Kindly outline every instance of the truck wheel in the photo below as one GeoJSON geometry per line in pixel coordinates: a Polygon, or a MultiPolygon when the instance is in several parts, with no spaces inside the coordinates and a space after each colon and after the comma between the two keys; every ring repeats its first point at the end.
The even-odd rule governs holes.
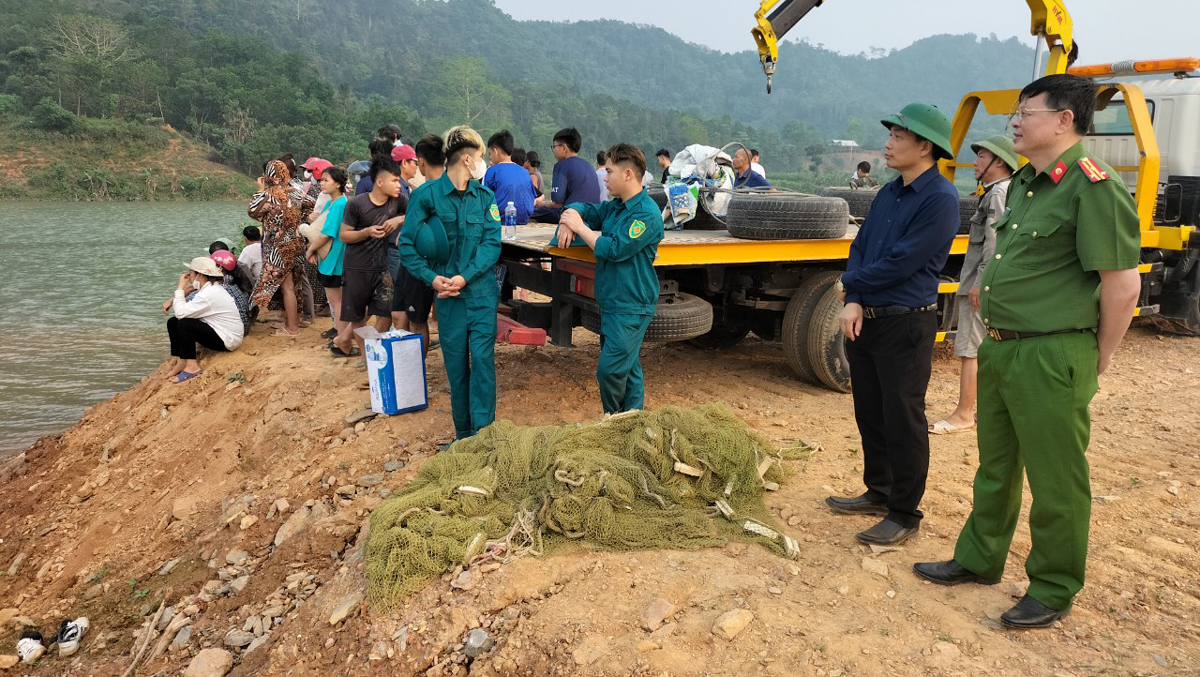
{"type": "Polygon", "coordinates": [[[864,218],[868,215],[872,203],[879,191],[879,187],[873,188],[854,189],[843,187],[827,187],[819,193],[823,197],[832,197],[844,199],[848,205],[850,215],[857,218],[864,218]]]}
{"type": "Polygon", "coordinates": [[[960,196],[960,223],[959,234],[965,234],[969,233],[972,220],[977,210],[979,202],[978,196],[972,195],[960,196]]]}
{"type": "Polygon", "coordinates": [[[849,209],[846,201],[840,198],[818,197],[766,193],[768,194],[735,194],[730,201],[726,222],[730,235],[738,238],[760,240],[823,239],[841,238],[845,235],[849,221],[849,209]]]}
{"type": "MultiPolygon", "coordinates": [[[[644,340],[648,342],[668,342],[690,340],[705,335],[712,329],[713,315],[713,306],[704,299],[690,294],[680,293],[661,296],[656,307],[656,312],[647,330],[644,340]]],[[[601,322],[598,311],[584,310],[581,314],[581,325],[586,329],[599,335],[601,322]]]]}
{"type": "Polygon", "coordinates": [[[809,346],[810,335],[809,328],[814,310],[826,291],[830,290],[842,273],[835,271],[823,271],[804,281],[792,296],[784,314],[780,337],[786,361],[793,371],[804,381],[818,385],[822,384],[811,362],[809,346]]]}
{"type": "Polygon", "coordinates": [[[851,391],[850,371],[845,351],[845,345],[838,317],[845,305],[837,297],[836,291],[831,285],[817,300],[809,320],[807,346],[810,365],[818,381],[827,387],[838,392],[847,393],[851,391]]]}
{"type": "Polygon", "coordinates": [[[683,225],[684,230],[724,230],[726,225],[713,216],[709,210],[708,205],[711,198],[706,197],[702,192],[697,202],[697,211],[695,217],[683,225]]]}

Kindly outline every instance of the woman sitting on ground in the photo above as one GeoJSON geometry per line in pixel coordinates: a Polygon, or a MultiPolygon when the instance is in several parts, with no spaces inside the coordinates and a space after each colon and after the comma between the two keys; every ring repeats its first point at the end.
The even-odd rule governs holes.
{"type": "Polygon", "coordinates": [[[202,373],[197,357],[197,344],[216,351],[231,351],[240,346],[244,336],[243,324],[235,301],[222,284],[224,272],[212,258],[198,256],[187,265],[189,271],[181,276],[173,298],[169,305],[164,304],[164,312],[173,311],[174,316],[168,319],[167,326],[173,360],[166,378],[180,383],[202,373]],[[189,290],[197,291],[188,301],[186,295],[189,290]]]}
{"type": "MultiPolygon", "coordinates": [[[[246,292],[242,289],[237,276],[242,272],[237,263],[237,258],[228,250],[218,250],[210,253],[210,257],[225,273],[222,284],[235,302],[242,322],[244,335],[248,335],[251,325],[249,297],[246,292]]],[[[191,300],[190,294],[187,300],[191,300]]]]}

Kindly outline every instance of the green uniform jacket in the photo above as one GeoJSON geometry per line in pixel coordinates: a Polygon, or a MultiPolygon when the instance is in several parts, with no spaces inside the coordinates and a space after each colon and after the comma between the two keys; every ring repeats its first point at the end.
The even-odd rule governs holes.
{"type": "Polygon", "coordinates": [[[412,192],[399,239],[399,247],[402,263],[409,272],[429,285],[439,275],[449,278],[460,274],[468,283],[460,293],[461,298],[498,294],[493,271],[501,251],[501,232],[499,212],[493,191],[472,179],[464,191],[457,191],[446,173],[441,178],[423,184],[412,192]],[[417,241],[421,229],[429,227],[436,228],[439,224],[429,222],[434,215],[441,220],[449,247],[449,255],[445,261],[429,260],[417,252],[417,241]]]}
{"type": "Polygon", "coordinates": [[[578,211],[587,227],[602,233],[595,243],[594,254],[597,260],[595,294],[601,313],[647,315],[654,315],[659,295],[659,282],[653,268],[658,243],[664,238],[664,227],[660,209],[644,188],[639,194],[624,202],[616,198],[600,204],[571,203],[564,207],[578,211]]]}
{"type": "Polygon", "coordinates": [[[1029,164],[1016,171],[1008,190],[1006,211],[995,223],[997,245],[981,279],[981,316],[987,328],[1027,332],[1049,332],[1072,329],[1086,329],[1098,327],[1100,271],[1137,268],[1140,257],[1140,230],[1135,204],[1126,186],[1107,164],[1085,156],[1081,144],[1075,144],[1040,174],[1029,164]]]}

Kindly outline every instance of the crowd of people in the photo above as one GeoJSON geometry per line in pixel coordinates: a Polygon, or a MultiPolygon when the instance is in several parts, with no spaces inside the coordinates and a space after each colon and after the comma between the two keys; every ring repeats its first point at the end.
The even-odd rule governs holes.
{"type": "MultiPolygon", "coordinates": [[[[915,102],[881,121],[889,133],[884,156],[898,177],[882,185],[851,246],[846,269],[834,285],[845,304],[839,318],[853,384],[853,403],[864,454],[864,493],[825,499],[834,512],[883,517],[856,538],[867,545],[896,546],[919,532],[929,461],[929,435],[977,431],[981,463],[974,484],[974,506],[949,561],[914,564],[915,574],[939,584],[998,583],[1019,514],[1023,474],[1033,490],[1028,594],[1000,618],[1011,628],[1047,627],[1066,614],[1084,579],[1089,521],[1088,404],[1131,319],[1140,286],[1138,220],[1129,192],[1108,166],[1085,156],[1081,143],[1095,110],[1095,85],[1079,76],[1056,74],[1024,88],[1008,135],[974,143],[979,196],[956,302],[956,353],[961,360],[960,400],[952,415],[929,425],[924,402],[931,372],[939,283],[960,223],[959,194],[938,171],[939,161],[953,158],[949,119],[934,106],[915,102]]],[[[428,336],[431,308],[436,311],[456,439],[472,436],[495,420],[496,388],[494,358],[502,209],[526,221],[556,223],[559,247],[587,246],[595,253],[601,351],[596,372],[605,415],[643,408],[644,388],[638,353],[657,304],[660,285],[652,265],[663,234],[662,213],[644,187],[649,180],[645,155],[633,145],[618,142],[590,163],[578,156],[583,139],[570,127],[553,135],[553,183],[546,192],[535,152],[517,148],[510,132],[496,132],[486,142],[474,129],[463,126],[407,144],[393,128],[382,128],[370,145],[372,158],[358,181],[326,161],[312,157],[297,169],[290,155],[267,162],[248,211],[263,227],[245,229],[242,257],[235,260],[224,241],[190,262],[164,307],[173,360],[168,377],[181,383],[201,373],[196,346],[224,352],[240,346],[253,316],[278,304],[284,316],[274,336],[293,337],[314,306],[327,298],[334,325],[325,333],[334,358],[360,356],[364,345],[356,332],[373,316],[376,330],[401,329],[428,336]]],[[[738,187],[770,189],[756,151],[741,148],[732,159],[738,187]]],[[[858,187],[876,183],[864,162],[850,179],[858,187]]],[[[665,178],[672,154],[663,148],[655,154],[665,178]]]]}

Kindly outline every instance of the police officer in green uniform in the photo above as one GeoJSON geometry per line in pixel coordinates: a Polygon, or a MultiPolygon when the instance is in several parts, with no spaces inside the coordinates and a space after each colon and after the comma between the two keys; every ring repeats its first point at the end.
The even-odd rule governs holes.
{"type": "Polygon", "coordinates": [[[432,287],[437,294],[435,301],[441,346],[449,384],[456,440],[471,436],[495,420],[496,396],[494,347],[497,331],[496,312],[500,291],[493,271],[501,250],[500,219],[493,192],[480,183],[486,167],[482,159],[484,144],[479,134],[467,126],[450,129],[444,138],[447,169],[441,178],[421,185],[412,194],[399,242],[402,263],[409,272],[432,287]]]}
{"type": "Polygon", "coordinates": [[[661,212],[642,184],[647,165],[643,153],[633,145],[620,142],[607,151],[606,182],[612,200],[599,204],[572,203],[565,206],[558,230],[559,247],[569,247],[577,236],[593,250],[596,260],[596,295],[601,317],[601,350],[597,372],[603,411],[608,415],[644,407],[643,376],[639,358],[640,347],[655,310],[659,294],[659,283],[653,266],[658,244],[665,236],[661,212]]]}
{"type": "Polygon", "coordinates": [[[1089,404],[1117,346],[1129,326],[1139,293],[1140,234],[1138,217],[1129,190],[1107,165],[1085,154],[1080,141],[1092,123],[1097,89],[1091,81],[1075,75],[1051,75],[1033,82],[1021,92],[1012,127],[1016,150],[1031,161],[1012,177],[1005,214],[996,223],[996,250],[983,275],[980,310],[988,334],[979,350],[978,446],[980,463],[974,482],[974,508],[960,535],[951,561],[914,564],[917,575],[940,584],[997,583],[1001,578],[1020,510],[1023,470],[1034,496],[1029,518],[1032,547],[1025,564],[1030,583],[1027,594],[1000,618],[1004,625],[1017,628],[1047,628],[1067,613],[1075,595],[1083,586],[1088,543],[1091,498],[1086,454],[1090,433],[1089,404]]]}

